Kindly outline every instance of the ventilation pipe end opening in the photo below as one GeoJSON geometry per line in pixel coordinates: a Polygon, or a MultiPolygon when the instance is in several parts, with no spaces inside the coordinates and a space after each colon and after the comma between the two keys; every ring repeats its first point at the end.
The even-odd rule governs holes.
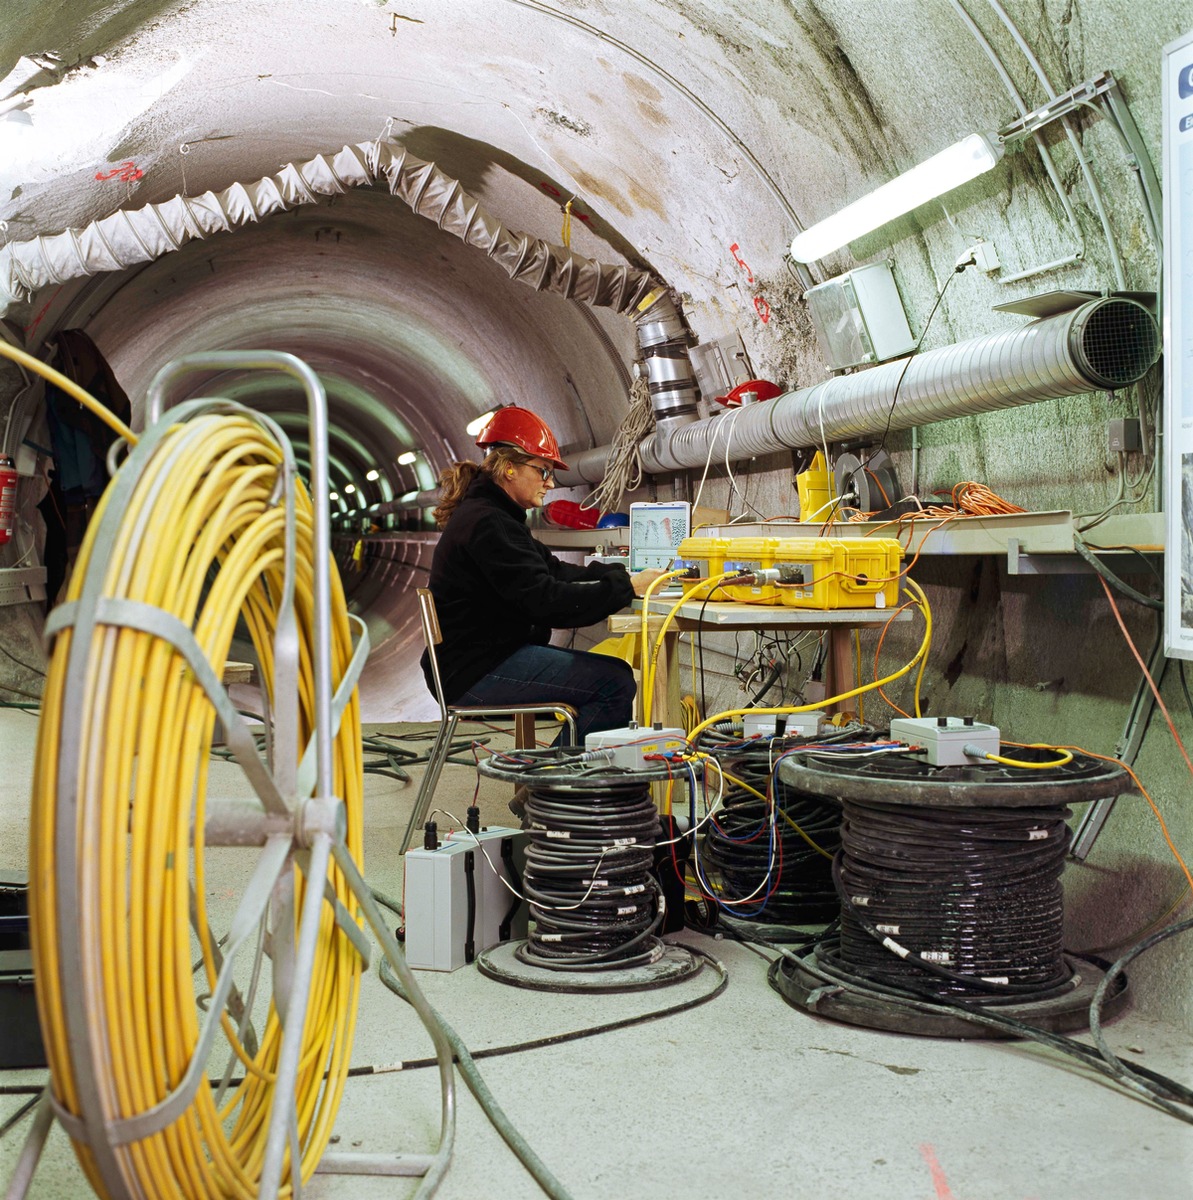
{"type": "Polygon", "coordinates": [[[1069,344],[1075,363],[1094,385],[1110,390],[1126,387],[1140,380],[1159,358],[1161,347],[1160,331],[1152,314],[1139,302],[1123,297],[1111,297],[1093,301],[1076,312],[1069,332],[1069,344]]]}

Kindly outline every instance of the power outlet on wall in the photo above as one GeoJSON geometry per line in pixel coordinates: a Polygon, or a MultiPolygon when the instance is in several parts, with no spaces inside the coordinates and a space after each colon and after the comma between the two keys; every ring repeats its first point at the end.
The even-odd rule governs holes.
{"type": "Polygon", "coordinates": [[[1140,422],[1138,418],[1119,418],[1108,421],[1108,438],[1109,450],[1114,453],[1123,452],[1129,453],[1138,452],[1141,447],[1140,422]]]}

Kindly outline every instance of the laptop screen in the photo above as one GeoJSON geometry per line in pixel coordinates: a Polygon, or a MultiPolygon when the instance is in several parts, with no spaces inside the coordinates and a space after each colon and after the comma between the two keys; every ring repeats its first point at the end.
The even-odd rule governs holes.
{"type": "Polygon", "coordinates": [[[631,503],[630,508],[629,542],[630,548],[629,570],[635,572],[649,568],[667,569],[676,554],[679,543],[688,536],[690,527],[690,504],[686,502],[666,503],[631,503]]]}

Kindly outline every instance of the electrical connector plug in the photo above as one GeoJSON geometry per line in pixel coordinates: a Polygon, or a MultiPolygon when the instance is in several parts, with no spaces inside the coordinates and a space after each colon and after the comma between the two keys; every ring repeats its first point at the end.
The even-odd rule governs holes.
{"type": "Polygon", "coordinates": [[[983,240],[975,243],[966,249],[958,258],[955,263],[954,270],[960,272],[971,266],[976,266],[981,270],[989,274],[1000,268],[1000,261],[992,243],[983,240]]]}
{"type": "Polygon", "coordinates": [[[743,572],[724,582],[734,585],[748,584],[754,586],[763,586],[777,583],[780,578],[780,571],[775,568],[760,568],[743,572]]]}

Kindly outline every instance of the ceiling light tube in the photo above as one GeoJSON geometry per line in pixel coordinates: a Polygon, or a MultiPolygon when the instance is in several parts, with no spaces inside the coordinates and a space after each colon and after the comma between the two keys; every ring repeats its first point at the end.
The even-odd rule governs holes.
{"type": "Polygon", "coordinates": [[[366,480],[371,482],[376,481],[380,478],[380,474],[378,470],[372,469],[366,473],[366,480]]]}
{"type": "Polygon", "coordinates": [[[991,137],[981,134],[972,134],[797,235],[791,244],[791,256],[798,262],[806,263],[815,261],[993,168],[1003,155],[1003,146],[991,137]]]}
{"type": "MultiPolygon", "coordinates": [[[[414,451],[407,451],[398,456],[397,461],[398,465],[409,465],[415,462],[418,454],[414,451]]],[[[468,430],[469,433],[479,432],[479,430],[475,431],[469,425],[468,430]]]]}
{"type": "Polygon", "coordinates": [[[478,435],[498,409],[494,408],[482,414],[470,422],[465,427],[465,432],[470,436],[474,437],[478,435]]]}
{"type": "Polygon", "coordinates": [[[351,483],[347,483],[344,488],[344,492],[349,495],[354,493],[356,490],[355,485],[351,483]]]}

